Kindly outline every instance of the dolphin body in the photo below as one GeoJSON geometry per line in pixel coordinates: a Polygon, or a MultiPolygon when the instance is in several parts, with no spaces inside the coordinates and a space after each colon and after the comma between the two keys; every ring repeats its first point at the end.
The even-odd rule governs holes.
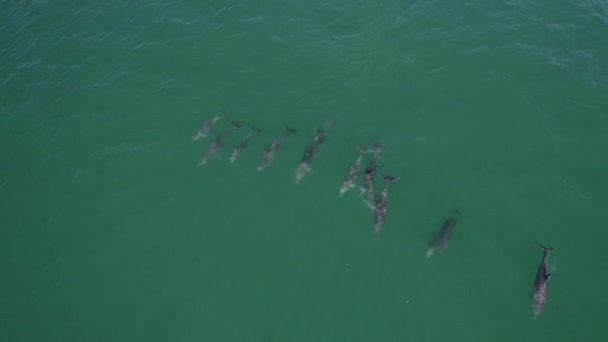
{"type": "Polygon", "coordinates": [[[224,116],[225,116],[225,111],[221,110],[212,118],[207,120],[199,127],[197,131],[192,137],[192,141],[195,141],[199,139],[207,136],[210,130],[214,124],[224,116]]]}
{"type": "Polygon", "coordinates": [[[296,133],[297,131],[285,125],[286,131],[281,137],[276,139],[269,145],[265,149],[265,150],[260,159],[257,170],[261,171],[267,167],[273,160],[276,153],[280,148],[285,139],[292,133],[296,133]]]}
{"type": "Polygon", "coordinates": [[[252,126],[250,130],[236,146],[233,151],[230,158],[230,163],[234,163],[240,154],[240,153],[243,149],[247,147],[249,141],[253,135],[259,133],[260,131],[261,130],[254,126],[252,126]]]}
{"type": "Polygon", "coordinates": [[[544,246],[540,244],[539,245],[543,250],[543,254],[542,259],[536,274],[533,291],[533,302],[534,318],[536,318],[541,312],[547,300],[548,281],[553,273],[549,272],[547,261],[548,251],[554,248],[544,246]]]}
{"type": "Polygon", "coordinates": [[[366,201],[367,204],[373,212],[374,226],[373,235],[376,236],[382,232],[386,219],[387,210],[386,209],[388,193],[388,188],[389,184],[399,179],[400,178],[388,175],[383,175],[385,182],[385,186],[379,198],[374,194],[369,197],[374,199],[366,201]]]}
{"type": "Polygon", "coordinates": [[[367,192],[368,193],[368,197],[375,198],[373,187],[373,178],[375,174],[378,164],[380,154],[383,153],[383,149],[382,145],[376,142],[373,145],[374,156],[373,157],[368,164],[362,178],[362,184],[360,188],[360,196],[367,192]]]}
{"type": "Polygon", "coordinates": [[[222,146],[225,139],[233,129],[237,129],[242,126],[236,121],[232,121],[229,127],[226,129],[216,137],[205,151],[198,166],[202,166],[206,165],[211,158],[216,155],[221,146],[222,146]]]}
{"type": "Polygon", "coordinates": [[[453,231],[460,217],[460,212],[457,212],[457,214],[448,218],[449,219],[445,220],[440,230],[433,238],[429,243],[429,247],[426,253],[426,257],[430,257],[434,254],[442,254],[447,247],[453,231]]]}
{"type": "Polygon", "coordinates": [[[362,159],[363,155],[366,151],[359,147],[357,147],[358,151],[359,151],[359,155],[355,163],[351,165],[349,171],[345,177],[342,183],[340,190],[340,197],[347,191],[355,186],[355,180],[361,168],[362,159]]]}
{"type": "Polygon", "coordinates": [[[300,161],[300,163],[295,173],[296,183],[297,184],[301,181],[306,174],[311,170],[310,165],[315,152],[320,144],[324,142],[328,134],[324,130],[317,129],[317,131],[313,143],[310,144],[305,151],[300,161]]]}

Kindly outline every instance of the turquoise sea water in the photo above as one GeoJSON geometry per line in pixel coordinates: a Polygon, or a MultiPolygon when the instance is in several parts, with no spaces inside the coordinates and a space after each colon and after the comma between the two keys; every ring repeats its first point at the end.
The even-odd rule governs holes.
{"type": "Polygon", "coordinates": [[[600,341],[606,339],[608,212],[608,4],[605,0],[587,1],[172,1],[110,1],[102,2],[2,0],[0,8],[0,341],[600,341]],[[385,230],[374,239],[372,215],[355,189],[339,197],[340,184],[357,155],[355,145],[381,141],[386,147],[378,171],[402,177],[390,187],[385,230]],[[254,124],[262,129],[234,164],[227,163],[231,151],[247,129],[236,131],[206,167],[196,167],[204,150],[229,122],[221,119],[207,138],[191,141],[197,128],[221,108],[247,127],[254,124]],[[554,273],[545,310],[533,320],[530,291],[542,252],[535,240],[554,247],[549,260],[554,273]],[[311,172],[297,186],[293,175],[303,152],[327,118],[336,123],[314,157],[311,172]],[[463,214],[445,254],[425,259],[428,240],[457,209],[463,214]],[[260,173],[255,169],[265,146],[281,134],[285,123],[299,130],[285,141],[271,166],[260,173]]]}

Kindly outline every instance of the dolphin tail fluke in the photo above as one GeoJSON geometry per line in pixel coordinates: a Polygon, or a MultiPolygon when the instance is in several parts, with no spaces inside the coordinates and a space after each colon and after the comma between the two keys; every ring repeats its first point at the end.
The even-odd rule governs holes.
{"type": "Polygon", "coordinates": [[[285,127],[287,131],[287,132],[292,133],[297,133],[297,130],[294,129],[289,127],[290,126],[285,125],[285,127]]]}

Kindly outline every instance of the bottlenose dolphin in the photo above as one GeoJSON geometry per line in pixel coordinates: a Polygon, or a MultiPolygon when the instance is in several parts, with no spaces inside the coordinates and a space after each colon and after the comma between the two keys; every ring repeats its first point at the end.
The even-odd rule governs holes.
{"type": "Polygon", "coordinates": [[[375,174],[378,164],[379,156],[383,151],[383,146],[379,143],[375,142],[373,145],[374,156],[373,157],[368,164],[362,178],[362,184],[360,188],[360,196],[367,192],[368,196],[375,197],[373,186],[373,178],[375,174]]]}
{"type": "Polygon", "coordinates": [[[429,247],[426,253],[426,256],[429,257],[436,253],[438,254],[442,254],[448,246],[448,242],[457,223],[457,222],[461,215],[459,211],[457,211],[456,215],[452,216],[445,220],[440,230],[432,239],[429,243],[429,247]]]}
{"type": "Polygon", "coordinates": [[[198,128],[197,132],[193,135],[192,140],[193,141],[195,141],[203,137],[207,136],[212,126],[225,115],[225,111],[221,110],[212,118],[207,120],[198,128]]]}
{"type": "Polygon", "coordinates": [[[359,172],[361,168],[363,154],[368,151],[362,149],[361,147],[357,146],[357,149],[359,153],[358,157],[354,164],[351,165],[349,171],[345,177],[342,183],[340,190],[340,197],[347,191],[355,186],[354,182],[355,182],[356,177],[359,172]]]}
{"type": "Polygon", "coordinates": [[[389,184],[399,179],[400,178],[388,175],[383,175],[385,182],[385,186],[379,199],[374,193],[373,197],[373,201],[367,201],[368,206],[372,209],[374,222],[375,224],[373,234],[375,236],[379,235],[383,229],[385,222],[387,213],[386,209],[388,193],[388,188],[389,184]]]}
{"type": "Polygon", "coordinates": [[[233,163],[238,157],[241,151],[245,148],[246,148],[249,141],[253,135],[260,132],[260,131],[257,127],[253,126],[252,126],[250,130],[236,146],[233,151],[230,158],[230,162],[233,163]]]}
{"type": "Polygon", "coordinates": [[[233,120],[228,128],[227,128],[214,139],[204,153],[199,164],[198,165],[199,167],[205,165],[209,161],[211,157],[216,156],[217,152],[222,145],[225,139],[233,129],[241,128],[241,125],[237,122],[233,120]]]}
{"type": "Polygon", "coordinates": [[[548,282],[552,274],[548,269],[547,259],[548,255],[548,251],[554,248],[543,246],[542,244],[538,243],[543,250],[543,254],[541,262],[537,271],[534,284],[533,295],[533,302],[534,318],[536,318],[541,312],[547,300],[547,292],[548,282]]]}
{"type": "Polygon", "coordinates": [[[282,145],[283,141],[292,133],[296,133],[297,131],[285,125],[286,132],[280,137],[276,139],[269,145],[265,149],[265,150],[260,159],[258,167],[258,171],[260,171],[267,167],[273,160],[276,153],[282,145]]]}
{"type": "Polygon", "coordinates": [[[315,152],[319,145],[324,142],[328,134],[324,130],[317,129],[315,137],[313,142],[308,146],[303,155],[300,161],[300,163],[295,173],[296,180],[296,184],[300,182],[305,175],[311,170],[310,165],[315,152]]]}

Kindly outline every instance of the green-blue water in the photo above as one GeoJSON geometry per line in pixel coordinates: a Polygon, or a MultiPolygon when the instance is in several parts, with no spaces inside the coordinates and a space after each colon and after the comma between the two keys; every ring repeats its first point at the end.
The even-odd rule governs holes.
{"type": "Polygon", "coordinates": [[[0,341],[600,341],[606,339],[608,212],[608,4],[605,0],[573,1],[224,1],[108,1],[102,2],[2,0],[0,12],[0,341]],[[390,187],[385,230],[374,239],[372,215],[355,188],[339,198],[340,184],[357,155],[354,146],[378,140],[386,146],[378,171],[402,177],[390,187]],[[204,167],[196,168],[204,150],[229,121],[218,121],[207,138],[191,141],[199,125],[222,108],[247,127],[254,124],[262,129],[234,164],[227,163],[232,148],[246,132],[246,127],[229,136],[217,157],[204,167]],[[542,252],[534,240],[556,247],[549,259],[554,272],[545,310],[533,320],[530,291],[542,252]],[[315,155],[311,172],[297,186],[293,176],[302,153],[327,118],[336,123],[315,155]],[[428,240],[457,209],[463,214],[445,254],[425,259],[428,240]],[[284,123],[299,130],[285,141],[271,166],[260,173],[255,169],[265,146],[282,133],[284,123]]]}

